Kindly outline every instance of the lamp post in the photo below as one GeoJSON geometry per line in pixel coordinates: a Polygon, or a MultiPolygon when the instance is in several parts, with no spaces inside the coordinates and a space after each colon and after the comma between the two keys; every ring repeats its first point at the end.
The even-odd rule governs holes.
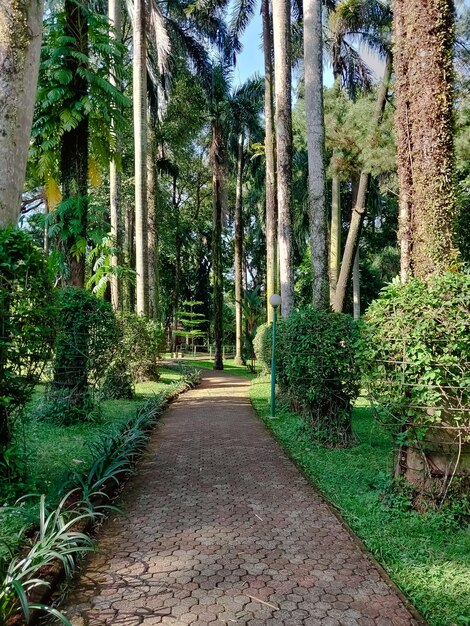
{"type": "Polygon", "coordinates": [[[271,391],[270,414],[270,418],[275,418],[275,395],[276,373],[276,336],[277,314],[277,309],[281,303],[281,297],[277,294],[272,294],[269,300],[270,303],[273,308],[272,342],[271,378],[271,391]]]}

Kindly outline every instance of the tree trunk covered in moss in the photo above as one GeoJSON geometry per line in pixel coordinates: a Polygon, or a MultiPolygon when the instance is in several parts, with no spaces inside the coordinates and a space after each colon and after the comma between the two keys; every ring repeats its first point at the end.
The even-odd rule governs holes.
{"type": "Polygon", "coordinates": [[[269,0],[262,0],[263,46],[264,53],[265,81],[264,111],[265,121],[265,147],[266,169],[266,259],[267,263],[266,282],[267,314],[268,321],[272,322],[273,310],[269,303],[270,296],[278,290],[278,239],[277,235],[278,221],[276,168],[274,114],[274,82],[273,59],[272,26],[272,18],[270,12],[269,0]]]}
{"type": "MultiPolygon", "coordinates": [[[[79,223],[78,227],[74,225],[73,230],[65,242],[65,253],[70,273],[68,283],[75,287],[83,288],[85,284],[85,251],[87,228],[88,196],[88,149],[89,127],[88,115],[84,115],[76,127],[64,132],[61,142],[61,173],[62,195],[63,201],[73,201],[64,220],[70,230],[72,223],[79,223]]],[[[72,0],[66,0],[64,7],[66,16],[65,35],[75,40],[75,50],[81,55],[88,56],[88,21],[84,8],[86,1],[79,5],[72,0]]],[[[88,95],[88,83],[78,71],[87,63],[75,56],[69,56],[65,61],[65,65],[72,73],[73,79],[70,87],[76,102],[88,95]]]]}
{"type": "Polygon", "coordinates": [[[158,220],[158,182],[157,159],[157,142],[154,127],[156,120],[152,120],[148,133],[147,176],[147,196],[148,218],[148,295],[149,299],[148,306],[148,314],[150,319],[158,320],[159,314],[159,243],[158,220]]]}
{"type": "Polygon", "coordinates": [[[276,0],[273,4],[273,29],[275,84],[275,116],[277,159],[278,236],[281,307],[282,317],[287,318],[293,310],[294,304],[294,278],[292,232],[292,156],[293,146],[292,141],[291,58],[291,3],[287,0],[276,0]]]}
{"type": "Polygon", "coordinates": [[[24,183],[36,92],[42,32],[43,0],[3,0],[0,12],[0,228],[16,223],[20,212],[22,191],[24,183]]]}
{"type": "Polygon", "coordinates": [[[455,255],[453,247],[453,222],[455,211],[455,201],[453,181],[453,61],[454,39],[454,5],[452,0],[393,0],[394,26],[394,67],[396,79],[396,124],[398,144],[398,170],[400,194],[400,239],[402,255],[401,276],[403,283],[411,276],[422,277],[448,269],[455,255]]]}

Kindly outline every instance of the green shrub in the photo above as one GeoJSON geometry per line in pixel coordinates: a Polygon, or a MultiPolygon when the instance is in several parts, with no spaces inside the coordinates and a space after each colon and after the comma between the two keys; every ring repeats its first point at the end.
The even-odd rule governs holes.
{"type": "Polygon", "coordinates": [[[279,368],[279,383],[281,391],[295,410],[309,419],[316,439],[327,445],[348,445],[352,439],[351,420],[352,406],[358,394],[359,388],[353,352],[353,341],[355,333],[354,321],[346,315],[320,311],[307,307],[293,313],[284,323],[283,331],[280,338],[281,348],[279,368]]]}
{"type": "Polygon", "coordinates": [[[32,241],[29,235],[12,227],[0,230],[0,462],[9,445],[13,418],[26,403],[39,379],[45,363],[50,358],[56,327],[56,299],[46,258],[43,253],[32,241]]]}
{"type": "MultiPolygon", "coordinates": [[[[267,373],[271,371],[272,349],[272,323],[265,323],[258,327],[253,343],[255,353],[258,367],[262,373],[267,373]]],[[[280,357],[280,348],[282,344],[282,339],[284,320],[278,317],[277,319],[276,336],[276,357],[278,361],[280,357]]]]}
{"type": "Polygon", "coordinates": [[[99,396],[101,400],[116,399],[130,399],[134,398],[135,393],[133,377],[129,371],[129,366],[127,361],[120,354],[110,365],[106,372],[99,391],[99,396]]]}
{"type": "Polygon", "coordinates": [[[360,325],[361,333],[356,348],[364,382],[376,407],[377,417],[398,436],[400,443],[416,442],[425,436],[426,430],[444,425],[463,429],[464,438],[469,436],[470,413],[470,275],[447,273],[427,280],[413,279],[404,285],[394,282],[383,290],[379,299],[370,306],[360,325]]]}
{"type": "Polygon", "coordinates": [[[161,352],[164,348],[165,336],[164,329],[161,324],[132,313],[125,313],[118,316],[121,338],[119,349],[121,357],[128,363],[129,370],[135,383],[150,380],[156,381],[159,377],[158,365],[161,352]]]}
{"type": "Polygon", "coordinates": [[[94,393],[115,353],[118,340],[118,329],[113,311],[109,303],[100,300],[86,290],[75,288],[67,288],[60,291],[60,327],[56,345],[55,357],[53,365],[54,379],[47,394],[51,416],[59,419],[64,424],[72,423],[91,416],[94,403],[94,393]]]}

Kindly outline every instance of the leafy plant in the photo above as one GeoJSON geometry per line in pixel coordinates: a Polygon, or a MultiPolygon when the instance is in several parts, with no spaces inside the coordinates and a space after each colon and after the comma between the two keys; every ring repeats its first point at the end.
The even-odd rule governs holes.
{"type": "Polygon", "coordinates": [[[352,440],[351,417],[353,404],[359,392],[359,384],[353,350],[353,341],[355,334],[354,321],[347,315],[315,310],[309,306],[293,313],[285,320],[280,342],[279,384],[283,394],[297,411],[309,419],[315,438],[326,445],[344,446],[350,444],[352,440]]]}
{"type": "Polygon", "coordinates": [[[164,346],[165,335],[162,325],[154,321],[132,313],[125,313],[118,316],[121,339],[118,348],[120,356],[127,363],[134,382],[140,382],[146,380],[159,380],[158,364],[161,352],[164,346]]]}
{"type": "Polygon", "coordinates": [[[54,379],[48,391],[51,416],[60,419],[62,423],[66,424],[89,417],[94,406],[93,392],[102,378],[115,352],[118,335],[118,328],[110,304],[100,300],[85,290],[74,288],[62,289],[60,295],[60,325],[53,368],[54,379]]]}
{"type": "MultiPolygon", "coordinates": [[[[38,572],[58,561],[63,565],[66,576],[70,577],[74,570],[77,555],[93,549],[93,543],[90,537],[74,529],[79,522],[92,519],[94,515],[91,511],[84,508],[69,509],[65,506],[74,492],[68,492],[54,511],[48,513],[44,494],[39,498],[39,528],[29,545],[27,551],[13,558],[9,562],[5,559],[0,565],[0,621],[4,625],[11,616],[21,614],[28,620],[32,609],[40,609],[56,617],[64,624],[69,625],[68,620],[58,611],[52,607],[30,602],[31,593],[41,587],[48,586],[48,582],[38,577],[38,572]]],[[[27,535],[28,525],[22,531],[23,540],[28,545],[27,535]]]]}
{"type": "Polygon", "coordinates": [[[50,357],[56,329],[56,300],[46,258],[40,249],[35,246],[28,234],[11,227],[0,230],[0,390],[0,456],[4,475],[11,474],[8,470],[11,459],[7,460],[4,455],[9,446],[13,419],[29,399],[35,384],[37,384],[45,364],[50,357]]]}
{"type": "Polygon", "coordinates": [[[470,275],[447,273],[427,280],[413,279],[403,286],[396,281],[383,290],[379,299],[371,305],[361,323],[361,334],[356,346],[357,356],[365,383],[376,408],[377,415],[381,422],[393,431],[401,443],[420,442],[428,430],[447,425],[462,430],[463,442],[470,437],[470,322],[470,275]]]}

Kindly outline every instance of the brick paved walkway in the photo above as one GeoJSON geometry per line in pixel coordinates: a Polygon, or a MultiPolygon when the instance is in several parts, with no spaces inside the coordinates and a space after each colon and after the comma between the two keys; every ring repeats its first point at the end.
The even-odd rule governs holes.
{"type": "Polygon", "coordinates": [[[128,626],[163,624],[182,625],[247,625],[390,626],[409,626],[417,623],[330,510],[275,443],[254,414],[247,398],[247,380],[207,371],[200,387],[186,394],[170,407],[151,441],[137,476],[128,484],[122,504],[125,514],[107,522],[99,538],[100,553],[91,555],[77,587],[68,600],[67,613],[75,626],[113,625],[128,626]]]}

